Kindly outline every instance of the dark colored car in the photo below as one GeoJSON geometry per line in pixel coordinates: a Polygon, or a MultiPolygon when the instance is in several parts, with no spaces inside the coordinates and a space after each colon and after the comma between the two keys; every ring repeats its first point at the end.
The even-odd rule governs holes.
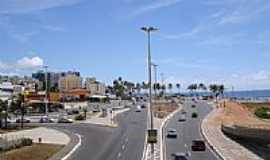
{"type": "Polygon", "coordinates": [[[142,109],[146,108],[146,106],[147,105],[143,104],[141,106],[142,109]]]}
{"type": "MultiPolygon", "coordinates": [[[[31,122],[30,119],[28,119],[24,118],[23,121],[23,123],[30,123],[31,122]]],[[[16,119],[16,123],[21,123],[21,118],[17,118],[19,119],[16,119]]]]}
{"type": "Polygon", "coordinates": [[[168,129],[167,134],[167,138],[177,138],[177,131],[174,129],[168,129]]]}
{"type": "Polygon", "coordinates": [[[188,160],[187,155],[187,154],[180,152],[178,153],[174,153],[172,154],[173,160],[188,160]]]}
{"type": "Polygon", "coordinates": [[[194,108],[197,106],[193,104],[191,107],[194,108]]]}
{"type": "Polygon", "coordinates": [[[191,147],[192,151],[205,151],[206,149],[205,142],[202,140],[193,140],[192,142],[192,146],[191,147]]]}
{"type": "Polygon", "coordinates": [[[193,112],[191,117],[193,118],[197,118],[198,116],[198,114],[194,112],[194,114],[193,112]]]}

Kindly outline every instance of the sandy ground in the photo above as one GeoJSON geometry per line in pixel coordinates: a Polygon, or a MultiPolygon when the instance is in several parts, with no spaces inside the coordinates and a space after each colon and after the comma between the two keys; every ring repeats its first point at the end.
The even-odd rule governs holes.
{"type": "MultiPolygon", "coordinates": [[[[254,115],[246,106],[236,102],[232,102],[226,101],[222,116],[216,117],[216,120],[220,120],[224,123],[223,124],[233,125],[232,124],[243,126],[245,126],[259,128],[265,128],[270,129],[270,123],[261,120],[255,117],[254,115]]],[[[223,107],[223,103],[222,105],[220,102],[219,107],[223,107]]]]}

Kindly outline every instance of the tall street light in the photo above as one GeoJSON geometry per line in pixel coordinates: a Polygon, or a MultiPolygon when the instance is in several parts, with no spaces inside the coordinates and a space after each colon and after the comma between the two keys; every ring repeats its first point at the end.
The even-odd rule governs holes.
{"type": "Polygon", "coordinates": [[[157,85],[157,69],[158,65],[153,63],[152,64],[154,70],[154,74],[155,78],[153,79],[155,79],[154,88],[155,96],[157,96],[157,87],[156,89],[157,85]]]}
{"type": "Polygon", "coordinates": [[[48,73],[47,69],[48,71],[48,66],[47,67],[46,65],[42,67],[45,69],[45,115],[47,115],[48,111],[48,73]]]}
{"type": "MultiPolygon", "coordinates": [[[[158,30],[159,29],[150,26],[148,27],[142,27],[141,30],[147,33],[148,43],[148,72],[149,94],[149,102],[150,118],[150,128],[152,131],[154,127],[153,126],[153,118],[152,101],[152,88],[151,71],[151,54],[150,37],[150,33],[158,30]]],[[[154,152],[154,143],[151,143],[151,151],[153,155],[154,152]]]]}

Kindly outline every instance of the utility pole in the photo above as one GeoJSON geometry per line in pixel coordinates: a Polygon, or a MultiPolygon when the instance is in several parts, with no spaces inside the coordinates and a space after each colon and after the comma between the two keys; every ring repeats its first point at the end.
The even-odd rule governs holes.
{"type": "Polygon", "coordinates": [[[49,114],[48,113],[48,66],[43,66],[45,70],[45,115],[49,114]]]}
{"type": "Polygon", "coordinates": [[[152,64],[152,65],[154,68],[155,84],[154,86],[155,98],[157,95],[157,87],[156,89],[157,85],[157,69],[158,65],[153,63],[152,64]]]}
{"type": "MultiPolygon", "coordinates": [[[[150,118],[150,127],[152,131],[154,127],[153,125],[154,121],[153,123],[153,117],[152,100],[152,86],[151,69],[152,67],[151,66],[152,62],[151,64],[151,54],[150,37],[150,33],[154,31],[155,31],[159,30],[153,27],[143,27],[140,29],[147,33],[148,43],[148,55],[147,53],[148,61],[148,73],[149,89],[149,102],[150,118]]],[[[154,143],[151,143],[151,152],[153,156],[154,154],[154,143]]]]}

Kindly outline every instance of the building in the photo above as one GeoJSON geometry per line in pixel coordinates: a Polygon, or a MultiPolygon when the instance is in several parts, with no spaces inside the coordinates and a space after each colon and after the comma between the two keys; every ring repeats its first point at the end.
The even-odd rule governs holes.
{"type": "MultiPolygon", "coordinates": [[[[47,86],[49,91],[51,90],[55,91],[58,90],[58,83],[61,73],[48,72],[47,75],[47,86]]],[[[32,74],[32,78],[36,79],[37,81],[38,79],[38,90],[41,91],[46,89],[46,80],[45,82],[46,73],[43,71],[39,71],[37,72],[32,74]]]]}
{"type": "Polygon", "coordinates": [[[105,95],[106,88],[105,84],[100,82],[95,79],[97,78],[86,78],[85,85],[86,90],[89,91],[91,95],[105,95]]]}
{"type": "Polygon", "coordinates": [[[60,77],[58,83],[58,87],[60,92],[64,92],[69,91],[75,89],[81,89],[82,87],[82,78],[75,74],[71,73],[60,77]]]}

